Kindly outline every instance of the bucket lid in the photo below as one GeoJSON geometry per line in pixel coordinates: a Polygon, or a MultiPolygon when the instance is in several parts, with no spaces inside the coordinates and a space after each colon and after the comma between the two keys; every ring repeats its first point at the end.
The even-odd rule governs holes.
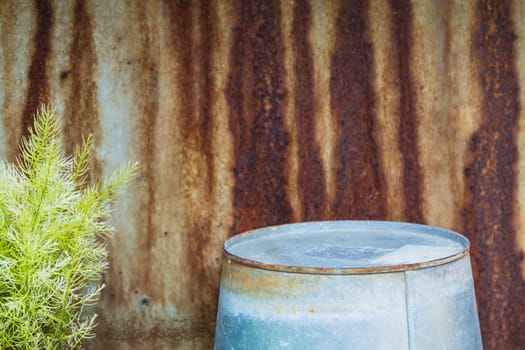
{"type": "Polygon", "coordinates": [[[444,264],[458,259],[468,254],[469,242],[464,236],[450,230],[424,225],[397,222],[375,221],[323,221],[273,226],[246,232],[228,239],[224,245],[224,252],[227,260],[263,269],[289,272],[323,274],[358,274],[391,272],[417,269],[444,264]]]}

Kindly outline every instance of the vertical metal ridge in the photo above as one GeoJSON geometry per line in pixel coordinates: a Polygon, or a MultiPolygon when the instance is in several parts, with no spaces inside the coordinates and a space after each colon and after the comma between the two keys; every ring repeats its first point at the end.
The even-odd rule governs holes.
{"type": "Polygon", "coordinates": [[[338,16],[335,47],[331,65],[330,98],[331,108],[335,118],[337,134],[336,153],[336,175],[337,191],[331,208],[335,219],[380,219],[386,217],[385,198],[386,193],[380,151],[376,138],[377,134],[376,106],[374,86],[374,56],[370,39],[368,11],[368,1],[342,1],[338,16]]]}
{"type": "Polygon", "coordinates": [[[336,176],[336,139],[337,131],[335,127],[335,117],[332,111],[330,103],[331,94],[330,89],[331,81],[331,63],[334,52],[337,29],[337,17],[341,3],[337,1],[322,2],[318,1],[310,1],[311,15],[311,29],[309,37],[312,59],[313,81],[314,86],[313,93],[314,102],[312,107],[315,118],[315,138],[319,148],[319,155],[322,167],[325,187],[324,191],[326,203],[324,209],[323,218],[333,218],[331,204],[335,199],[337,191],[336,176]]]}
{"type": "MultiPolygon", "coordinates": [[[[68,154],[72,154],[76,145],[88,134],[93,134],[96,147],[100,145],[101,138],[98,105],[98,88],[96,79],[98,64],[96,50],[93,37],[93,27],[91,17],[84,1],[77,0],[73,7],[73,38],[68,53],[70,61],[68,69],[62,70],[60,77],[60,83],[67,86],[67,96],[65,100],[63,131],[65,144],[65,150],[68,154]]],[[[103,164],[95,156],[91,165],[91,178],[101,178],[103,164]]]]}
{"type": "Polygon", "coordinates": [[[373,43],[375,66],[375,83],[376,99],[377,137],[380,149],[382,165],[384,169],[386,217],[390,220],[401,221],[405,220],[405,213],[404,190],[402,181],[403,171],[402,155],[400,151],[398,138],[400,123],[400,102],[398,64],[399,56],[398,52],[399,48],[393,34],[392,14],[389,7],[383,2],[371,1],[369,11],[371,39],[373,43]]]}
{"type": "Polygon", "coordinates": [[[452,223],[450,227],[461,228],[461,211],[464,205],[465,181],[463,170],[468,149],[467,139],[477,130],[481,121],[482,110],[481,103],[481,95],[477,72],[472,68],[475,64],[472,49],[472,39],[471,31],[474,25],[476,6],[475,2],[450,1],[447,5],[444,16],[445,34],[445,63],[447,75],[446,80],[447,89],[448,119],[449,124],[446,131],[447,142],[446,146],[450,183],[450,191],[452,195],[452,223]]]}
{"type": "Polygon", "coordinates": [[[230,67],[235,68],[231,74],[228,86],[227,97],[230,108],[230,118],[229,123],[234,140],[235,163],[234,172],[235,181],[234,190],[234,221],[233,232],[240,232],[251,228],[287,222],[294,218],[286,189],[288,147],[289,136],[285,129],[283,103],[286,96],[282,78],[283,70],[282,41],[280,29],[280,8],[276,2],[255,1],[250,3],[240,2],[240,22],[235,29],[234,45],[231,50],[230,67]]]}
{"type": "Polygon", "coordinates": [[[138,104],[140,116],[137,122],[137,130],[141,136],[139,140],[140,154],[140,171],[144,186],[144,192],[140,199],[144,213],[136,218],[137,224],[145,232],[139,241],[143,250],[143,266],[140,270],[141,275],[138,279],[143,283],[135,283],[133,297],[137,298],[141,295],[153,299],[149,303],[159,303],[163,293],[155,290],[162,286],[157,285],[157,288],[148,288],[149,281],[155,281],[155,257],[153,251],[159,239],[164,239],[159,226],[157,212],[158,192],[157,164],[158,160],[157,153],[157,132],[160,104],[159,49],[160,45],[156,39],[155,31],[150,29],[148,25],[148,11],[147,4],[143,3],[138,6],[140,14],[138,24],[140,47],[138,62],[126,61],[127,66],[133,64],[137,66],[140,79],[137,90],[146,92],[139,95],[138,104]]]}
{"type": "Polygon", "coordinates": [[[213,174],[211,194],[211,200],[213,204],[213,209],[210,214],[210,240],[206,255],[209,283],[206,285],[210,290],[209,294],[211,298],[205,300],[209,303],[208,310],[205,310],[207,325],[213,336],[215,323],[219,280],[220,282],[220,267],[222,263],[223,252],[221,248],[224,242],[231,232],[233,210],[231,206],[233,202],[233,153],[232,136],[229,132],[228,125],[228,112],[225,91],[229,72],[231,68],[227,66],[229,49],[232,38],[232,24],[235,18],[232,5],[218,0],[210,1],[209,18],[209,25],[213,27],[209,50],[213,51],[210,61],[211,86],[210,101],[210,112],[212,116],[211,132],[212,168],[213,174]],[[220,66],[225,69],[216,69],[220,66]]]}
{"type": "Polygon", "coordinates": [[[0,43],[1,47],[0,54],[0,81],[1,87],[0,98],[2,118],[0,138],[0,153],[9,161],[13,161],[19,152],[18,146],[23,127],[21,120],[23,112],[26,106],[29,70],[32,61],[35,31],[38,21],[34,19],[35,13],[34,6],[30,3],[7,1],[0,1],[0,43]]]}
{"type": "MultiPolygon", "coordinates": [[[[512,17],[516,32],[517,39],[516,40],[516,68],[520,86],[519,90],[520,114],[518,124],[517,143],[518,161],[521,165],[525,157],[525,110],[524,106],[525,96],[525,66],[520,62],[525,62],[525,21],[522,20],[525,18],[525,3],[520,1],[514,1],[511,9],[512,17]]],[[[525,166],[517,166],[517,206],[515,211],[516,221],[516,233],[518,234],[517,241],[522,253],[525,254],[525,235],[522,233],[525,232],[525,206],[525,181],[521,180],[525,178],[525,166]]],[[[522,279],[525,279],[525,259],[523,259],[521,265],[522,279]]]]}
{"type": "MultiPolygon", "coordinates": [[[[170,161],[179,180],[172,185],[179,187],[173,191],[186,203],[184,207],[178,208],[171,206],[171,215],[175,215],[175,220],[165,220],[173,226],[161,229],[166,239],[178,239],[180,256],[176,258],[178,263],[187,264],[186,273],[183,277],[187,287],[181,294],[172,299],[177,310],[183,309],[189,315],[207,320],[206,325],[212,322],[213,303],[217,295],[216,286],[218,279],[216,271],[208,258],[214,245],[212,220],[215,208],[213,194],[215,179],[213,158],[214,118],[212,111],[212,91],[214,82],[211,73],[214,53],[210,51],[215,29],[214,28],[210,2],[204,1],[195,3],[177,1],[166,5],[169,12],[169,37],[175,58],[174,75],[170,77],[177,86],[171,118],[177,136],[176,157],[170,161]],[[181,296],[186,300],[185,306],[180,304],[181,296]]],[[[213,331],[206,326],[206,330],[211,336],[213,331]]]]}
{"type": "Polygon", "coordinates": [[[419,159],[419,136],[417,131],[419,123],[415,109],[416,90],[413,85],[411,68],[412,34],[412,4],[407,0],[388,2],[392,13],[392,28],[393,38],[396,43],[397,49],[398,77],[400,93],[400,101],[398,139],[398,146],[402,155],[403,167],[402,184],[403,182],[405,209],[404,216],[407,221],[424,224],[425,220],[422,210],[422,177],[419,159]]]}
{"type": "Polygon", "coordinates": [[[410,85],[416,92],[410,101],[414,117],[417,121],[415,132],[418,136],[417,142],[420,184],[420,209],[423,216],[435,218],[432,224],[443,227],[451,227],[454,219],[454,206],[449,167],[452,160],[446,143],[453,138],[451,134],[454,130],[450,127],[453,121],[449,119],[450,101],[448,78],[451,68],[447,66],[447,59],[449,55],[449,46],[452,39],[448,33],[448,25],[446,17],[448,2],[422,2],[416,1],[411,4],[410,45],[410,85]]]}
{"type": "Polygon", "coordinates": [[[298,53],[295,47],[294,38],[296,34],[294,31],[294,25],[297,21],[296,15],[303,16],[303,14],[296,14],[295,10],[298,4],[296,1],[282,2],[281,0],[280,4],[281,20],[280,20],[283,51],[283,83],[286,87],[286,98],[283,102],[283,113],[285,129],[289,136],[287,164],[287,184],[286,182],[287,193],[292,211],[292,222],[300,221],[304,216],[304,204],[299,183],[300,174],[299,143],[299,135],[300,131],[298,127],[296,115],[297,99],[301,97],[295,93],[294,89],[297,85],[296,62],[298,53]]]}
{"type": "Polygon", "coordinates": [[[524,254],[516,247],[517,234],[514,213],[516,201],[517,178],[516,169],[518,158],[516,138],[520,111],[519,88],[516,70],[515,31],[511,18],[509,2],[478,1],[477,21],[475,29],[472,50],[477,63],[482,96],[482,124],[469,140],[468,159],[465,168],[465,206],[462,213],[464,231],[472,242],[472,253],[475,279],[479,290],[480,322],[486,349],[521,349],[525,343],[525,318],[519,310],[523,310],[522,296],[525,295],[525,282],[522,277],[520,266],[524,254]]]}
{"type": "MultiPolygon", "coordinates": [[[[234,162],[234,153],[233,136],[230,131],[229,122],[230,113],[226,93],[229,80],[234,67],[228,66],[234,34],[232,29],[238,19],[234,4],[221,1],[211,1],[209,12],[209,25],[213,27],[212,34],[209,39],[209,51],[214,51],[210,58],[210,111],[211,119],[210,130],[211,140],[210,149],[212,153],[211,161],[212,165],[212,183],[211,194],[213,209],[211,220],[212,224],[212,231],[217,235],[211,235],[212,243],[209,254],[214,256],[215,268],[219,268],[222,256],[222,249],[216,250],[217,246],[221,247],[225,239],[232,234],[230,229],[233,225],[233,196],[234,178],[233,174],[234,162]]],[[[218,283],[219,274],[216,272],[216,279],[218,283]]],[[[203,52],[203,56],[209,53],[203,52]]]]}
{"type": "MultiPolygon", "coordinates": [[[[178,116],[181,136],[185,143],[181,156],[188,163],[182,165],[183,171],[194,176],[189,176],[185,182],[187,201],[192,208],[199,208],[201,202],[209,198],[208,206],[200,208],[201,214],[190,209],[186,214],[187,235],[184,240],[186,261],[191,261],[189,286],[192,303],[193,312],[203,318],[209,318],[207,324],[213,322],[213,315],[209,311],[218,296],[216,288],[218,277],[214,270],[210,267],[208,258],[210,254],[213,232],[212,219],[215,209],[213,194],[215,182],[213,140],[215,131],[213,127],[215,117],[212,113],[212,90],[214,83],[211,73],[214,54],[211,50],[213,41],[216,35],[212,17],[210,1],[203,0],[187,8],[179,7],[182,11],[176,15],[191,17],[190,23],[180,23],[178,35],[181,45],[186,45],[189,49],[181,56],[185,73],[181,78],[182,89],[181,93],[182,115],[178,116]],[[189,165],[199,170],[198,174],[189,165]],[[186,33],[184,28],[191,28],[186,33]]],[[[212,337],[213,327],[207,330],[212,337]]]]}
{"type": "Polygon", "coordinates": [[[296,1],[293,11],[292,36],[293,41],[295,77],[294,93],[295,99],[295,117],[297,133],[299,171],[298,178],[298,189],[302,203],[303,213],[301,219],[306,221],[317,220],[323,217],[327,203],[325,189],[326,191],[323,168],[320,157],[320,148],[316,138],[315,122],[317,117],[314,113],[314,85],[312,52],[309,40],[309,31],[311,27],[311,8],[308,2],[296,1]]]}
{"type": "Polygon", "coordinates": [[[21,117],[21,130],[22,136],[26,136],[28,132],[28,128],[33,125],[33,117],[40,104],[48,102],[49,94],[47,61],[52,50],[51,39],[51,33],[53,28],[54,16],[52,5],[48,0],[35,0],[36,14],[35,13],[36,25],[36,31],[33,40],[33,53],[28,73],[29,84],[26,95],[25,109],[21,117]]]}

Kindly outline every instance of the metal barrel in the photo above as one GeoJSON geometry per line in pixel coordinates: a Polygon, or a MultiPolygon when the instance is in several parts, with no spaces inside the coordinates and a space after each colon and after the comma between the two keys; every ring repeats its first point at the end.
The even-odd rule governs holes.
{"type": "Polygon", "coordinates": [[[294,349],[431,350],[482,350],[482,344],[469,253],[469,242],[464,236],[448,230],[424,225],[377,221],[328,221],[292,224],[263,228],[235,236],[225,241],[214,350],[294,349]]]}

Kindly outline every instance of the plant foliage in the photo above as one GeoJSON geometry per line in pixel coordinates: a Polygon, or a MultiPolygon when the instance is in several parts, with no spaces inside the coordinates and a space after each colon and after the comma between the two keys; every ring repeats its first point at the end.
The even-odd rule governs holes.
{"type": "Polygon", "coordinates": [[[97,302],[101,288],[101,275],[107,267],[107,253],[103,240],[113,232],[110,205],[118,191],[124,188],[136,172],[137,164],[125,163],[103,182],[88,185],[89,168],[94,146],[92,137],[85,138],[72,157],[64,155],[59,121],[54,110],[44,105],[37,113],[33,127],[21,146],[21,154],[16,165],[0,161],[0,349],[72,349],[79,346],[82,339],[94,336],[95,314],[88,309],[97,302]]]}

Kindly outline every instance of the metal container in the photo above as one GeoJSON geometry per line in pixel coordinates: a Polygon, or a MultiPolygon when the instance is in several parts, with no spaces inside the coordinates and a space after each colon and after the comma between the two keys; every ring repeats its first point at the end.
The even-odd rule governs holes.
{"type": "Polygon", "coordinates": [[[264,228],[235,236],[225,242],[215,340],[215,350],[248,349],[359,349],[428,350],[433,349],[482,350],[482,345],[469,254],[469,242],[464,236],[448,230],[428,226],[404,223],[369,221],[330,221],[293,224],[264,228]]]}

